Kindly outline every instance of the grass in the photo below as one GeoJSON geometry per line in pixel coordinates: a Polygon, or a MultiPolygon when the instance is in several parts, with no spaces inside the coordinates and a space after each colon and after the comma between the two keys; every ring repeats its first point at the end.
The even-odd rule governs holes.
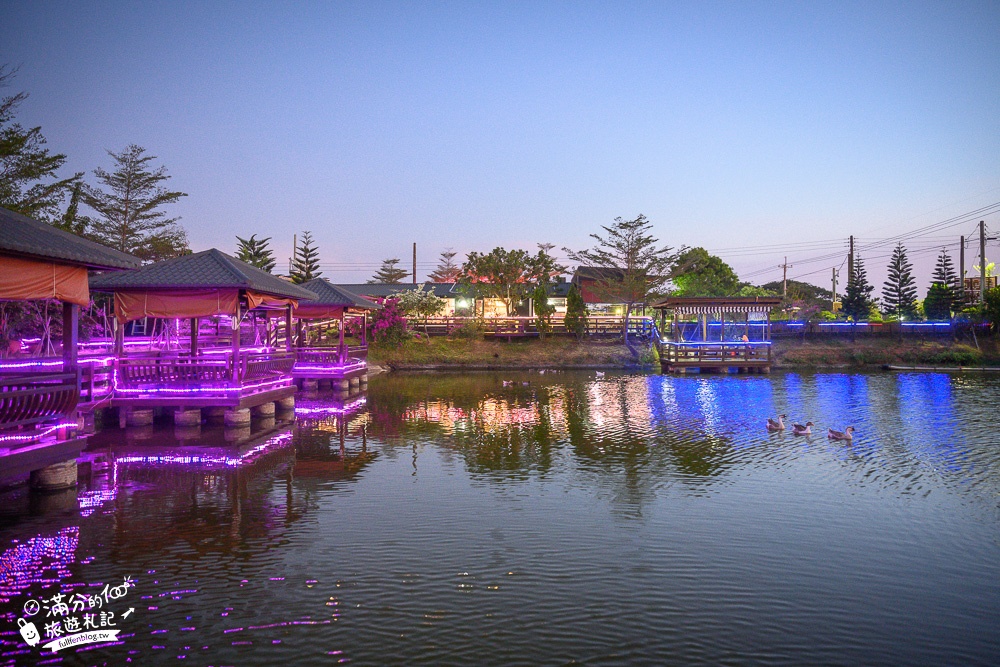
{"type": "Polygon", "coordinates": [[[1000,365],[1000,351],[995,340],[980,341],[980,350],[967,342],[956,342],[949,340],[896,339],[879,337],[862,339],[853,342],[848,339],[827,339],[803,341],[796,339],[779,339],[774,342],[774,353],[777,367],[812,366],[870,366],[890,364],[897,365],[954,366],[1000,365]]]}
{"type": "Polygon", "coordinates": [[[397,369],[414,369],[442,366],[476,368],[566,368],[584,366],[619,368],[633,364],[628,348],[616,341],[579,341],[566,337],[551,337],[544,339],[516,339],[509,342],[461,338],[432,337],[428,339],[409,340],[397,347],[372,345],[369,351],[369,363],[397,369]]]}

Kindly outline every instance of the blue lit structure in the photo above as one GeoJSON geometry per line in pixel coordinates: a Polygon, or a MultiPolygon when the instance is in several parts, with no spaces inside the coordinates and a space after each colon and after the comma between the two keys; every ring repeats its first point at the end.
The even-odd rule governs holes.
{"type": "Polygon", "coordinates": [[[652,307],[660,312],[660,330],[666,330],[667,310],[671,315],[671,337],[658,340],[663,371],[683,373],[693,370],[701,372],[750,372],[769,373],[772,361],[772,352],[770,340],[770,311],[782,302],[778,297],[670,297],[656,304],[652,307]]]}

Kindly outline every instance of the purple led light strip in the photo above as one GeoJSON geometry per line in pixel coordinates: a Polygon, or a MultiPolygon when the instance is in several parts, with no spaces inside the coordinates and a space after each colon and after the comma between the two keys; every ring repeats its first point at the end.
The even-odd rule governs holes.
{"type": "Polygon", "coordinates": [[[16,442],[23,443],[39,440],[57,430],[65,428],[77,428],[77,422],[64,422],[53,425],[42,431],[33,434],[15,435],[10,435],[0,436],[0,443],[16,442]]]}
{"type": "Polygon", "coordinates": [[[151,464],[210,465],[224,465],[230,467],[235,467],[262,453],[266,450],[289,442],[293,437],[291,433],[282,433],[268,440],[237,457],[213,456],[186,456],[174,455],[152,456],[130,456],[120,457],[115,460],[115,465],[132,463],[151,464]]]}
{"type": "Polygon", "coordinates": [[[321,366],[313,365],[308,366],[304,365],[296,364],[293,369],[294,372],[307,371],[322,371],[339,370],[347,372],[347,371],[360,370],[367,367],[366,361],[360,361],[355,363],[341,366],[334,364],[321,366]]]}
{"type": "Polygon", "coordinates": [[[291,386],[292,378],[282,378],[234,387],[181,387],[177,388],[163,387],[133,388],[121,388],[119,384],[117,369],[114,374],[114,389],[116,393],[145,395],[152,394],[200,394],[209,395],[222,393],[227,394],[239,393],[245,390],[272,387],[291,386]]]}
{"type": "Polygon", "coordinates": [[[333,414],[344,414],[357,409],[366,404],[366,397],[360,397],[354,401],[341,407],[336,407],[332,406],[316,408],[302,407],[296,407],[294,412],[298,415],[310,415],[333,414]]]}

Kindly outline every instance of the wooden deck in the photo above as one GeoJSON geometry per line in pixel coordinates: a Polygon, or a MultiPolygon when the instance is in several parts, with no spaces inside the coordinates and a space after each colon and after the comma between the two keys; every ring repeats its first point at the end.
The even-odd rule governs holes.
{"type": "Polygon", "coordinates": [[[769,373],[772,362],[772,348],[769,342],[703,342],[687,343],[661,342],[659,347],[662,370],[666,372],[683,373],[696,370],[700,372],[726,372],[735,368],[738,372],[769,373]]]}

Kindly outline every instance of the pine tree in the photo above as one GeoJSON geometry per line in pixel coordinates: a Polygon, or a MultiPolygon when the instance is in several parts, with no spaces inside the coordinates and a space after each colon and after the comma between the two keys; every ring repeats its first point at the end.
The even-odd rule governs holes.
{"type": "Polygon", "coordinates": [[[293,283],[300,284],[321,276],[323,272],[319,271],[319,250],[314,246],[310,231],[303,231],[299,244],[295,249],[292,265],[291,277],[293,283]]]}
{"type": "Polygon", "coordinates": [[[956,293],[959,287],[957,274],[946,251],[942,248],[933,275],[931,285],[924,303],[925,314],[930,319],[949,319],[957,303],[956,293]]]}
{"type": "Polygon", "coordinates": [[[884,285],[882,295],[886,314],[897,316],[901,319],[906,317],[913,318],[916,313],[916,301],[917,291],[912,273],[912,264],[908,261],[905,249],[899,242],[892,254],[888,267],[888,277],[884,285]]]}
{"type": "Polygon", "coordinates": [[[243,261],[267,272],[271,273],[276,264],[276,261],[273,256],[273,252],[268,246],[271,237],[257,240],[254,233],[249,239],[244,239],[236,235],[238,241],[237,258],[243,261]]]}
{"type": "Polygon", "coordinates": [[[434,271],[429,276],[431,281],[437,283],[451,283],[457,281],[461,270],[459,266],[455,264],[453,260],[458,254],[448,247],[446,250],[441,253],[438,265],[434,271]]]}
{"type": "Polygon", "coordinates": [[[100,243],[149,261],[156,261],[180,255],[187,251],[186,232],[176,223],[179,218],[168,218],[160,208],[176,202],[187,193],[166,190],[161,183],[169,179],[165,167],[151,168],[149,163],[157,157],[145,154],[145,149],[132,143],[119,153],[107,151],[116,166],[112,174],[99,167],[93,173],[107,190],[88,185],[83,188],[83,201],[99,215],[91,221],[89,236],[100,243]]]}
{"type": "Polygon", "coordinates": [[[82,181],[77,181],[73,187],[69,203],[65,212],[54,224],[54,226],[79,236],[84,236],[90,221],[88,217],[79,214],[79,205],[82,199],[84,185],[82,181]]]}
{"type": "Polygon", "coordinates": [[[579,341],[582,339],[587,330],[587,308],[580,290],[576,284],[572,284],[567,296],[567,309],[564,321],[567,331],[575,335],[579,341]]]}
{"type": "MultiPolygon", "coordinates": [[[[50,153],[40,127],[26,128],[13,121],[18,106],[28,97],[27,93],[21,92],[0,99],[0,206],[40,220],[55,221],[59,215],[59,207],[67,191],[80,181],[82,174],[77,174],[70,178],[60,179],[56,173],[64,164],[67,158],[64,154],[50,153]]],[[[0,64],[0,87],[5,86],[16,74],[16,69],[0,64]]]]}
{"type": "Polygon", "coordinates": [[[875,287],[868,283],[866,271],[860,257],[854,261],[854,273],[849,277],[844,296],[842,298],[842,311],[855,322],[868,319],[873,303],[871,295],[875,287]]]}
{"type": "Polygon", "coordinates": [[[397,258],[393,258],[384,260],[380,268],[368,283],[373,284],[381,283],[388,284],[400,284],[403,278],[409,276],[409,271],[397,266],[401,260],[397,258]]]}

